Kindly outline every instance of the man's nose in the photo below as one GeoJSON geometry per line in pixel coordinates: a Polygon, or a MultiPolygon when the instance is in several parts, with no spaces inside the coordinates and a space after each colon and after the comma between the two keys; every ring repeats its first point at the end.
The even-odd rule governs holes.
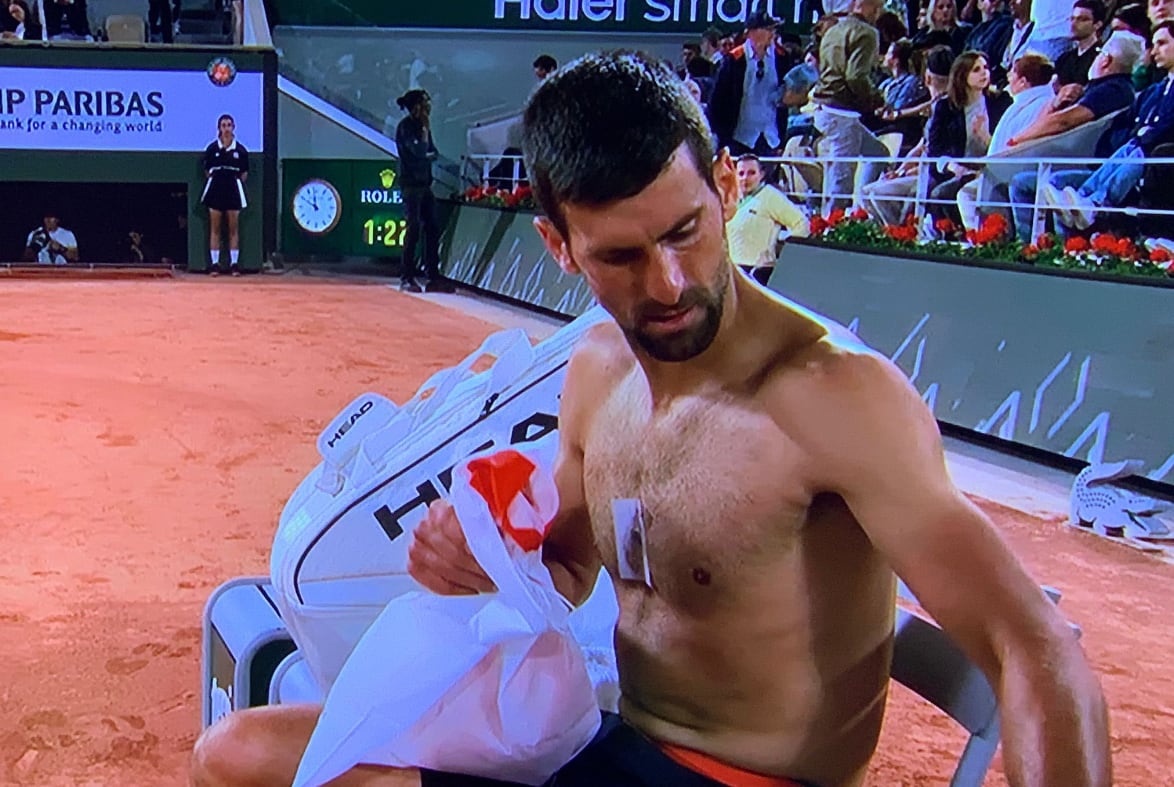
{"type": "Polygon", "coordinates": [[[645,282],[646,292],[649,298],[660,304],[670,306],[678,303],[686,288],[686,280],[683,269],[676,253],[671,250],[659,248],[646,267],[645,282]]]}

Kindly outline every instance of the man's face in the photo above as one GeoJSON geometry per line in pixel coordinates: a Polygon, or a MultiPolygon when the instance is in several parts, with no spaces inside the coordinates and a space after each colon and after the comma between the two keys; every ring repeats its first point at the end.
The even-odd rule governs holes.
{"type": "Polygon", "coordinates": [[[1174,0],[1149,0],[1148,7],[1148,14],[1150,21],[1154,24],[1174,18],[1174,0]]]}
{"type": "Polygon", "coordinates": [[[1168,71],[1174,70],[1174,38],[1167,29],[1161,29],[1154,34],[1152,41],[1152,53],[1154,62],[1158,67],[1168,71]]]}
{"type": "Polygon", "coordinates": [[[746,35],[748,41],[752,43],[755,48],[760,51],[764,50],[772,42],[774,35],[774,30],[767,28],[748,29],[746,35]]]}
{"type": "Polygon", "coordinates": [[[55,231],[59,226],[59,218],[55,216],[45,216],[43,219],[43,225],[46,231],[51,232],[55,231]]]}
{"type": "Polygon", "coordinates": [[[747,160],[745,161],[738,161],[736,167],[736,174],[738,182],[739,196],[744,197],[754,191],[760,184],[762,180],[762,173],[760,163],[753,160],[747,160]]]}
{"type": "Polygon", "coordinates": [[[1071,37],[1076,40],[1084,40],[1097,34],[1097,25],[1090,10],[1080,7],[1075,7],[1072,12],[1070,20],[1070,25],[1071,37]]]}
{"type": "Polygon", "coordinates": [[[939,29],[949,28],[955,24],[956,20],[956,13],[955,0],[935,0],[932,13],[931,19],[933,26],[939,29]]]}
{"type": "Polygon", "coordinates": [[[1021,20],[1026,21],[1030,16],[1032,4],[1032,0],[1011,0],[1011,9],[1014,16],[1021,20]]]}
{"type": "Polygon", "coordinates": [[[725,221],[732,217],[737,205],[737,178],[727,152],[713,165],[718,193],[709,187],[684,144],[675,152],[667,168],[639,194],[600,206],[562,204],[567,233],[565,239],[548,219],[540,218],[534,222],[547,247],[565,272],[584,275],[597,300],[621,327],[632,346],[660,362],[684,362],[704,352],[718,333],[731,276],[724,232],[725,221]]]}
{"type": "Polygon", "coordinates": [[[218,121],[218,129],[221,136],[227,136],[233,133],[235,125],[231,118],[223,118],[218,121]]]}
{"type": "Polygon", "coordinates": [[[1017,95],[1029,87],[1028,81],[1013,68],[1008,75],[1008,92],[1012,95],[1017,95]]]}
{"type": "Polygon", "coordinates": [[[978,0],[977,7],[981,14],[992,14],[995,10],[995,0],[978,0]]]}

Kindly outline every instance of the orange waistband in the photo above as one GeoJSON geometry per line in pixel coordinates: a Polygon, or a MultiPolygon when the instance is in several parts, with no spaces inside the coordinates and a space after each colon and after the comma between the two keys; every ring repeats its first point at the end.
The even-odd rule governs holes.
{"type": "Polygon", "coordinates": [[[728,764],[702,752],[662,742],[656,740],[656,745],[671,759],[682,766],[729,787],[804,787],[800,783],[787,778],[771,776],[750,771],[728,764]]]}

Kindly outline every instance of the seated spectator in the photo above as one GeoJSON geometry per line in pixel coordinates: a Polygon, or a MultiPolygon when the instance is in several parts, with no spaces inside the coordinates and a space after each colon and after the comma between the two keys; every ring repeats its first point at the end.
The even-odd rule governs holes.
{"type": "Polygon", "coordinates": [[[715,68],[719,65],[723,54],[721,47],[722,31],[714,27],[710,27],[701,34],[700,45],[702,57],[708,59],[715,68]]]}
{"type": "MultiPolygon", "coordinates": [[[[1034,139],[1044,138],[1068,131],[1129,107],[1135,100],[1130,74],[1142,57],[1145,42],[1129,32],[1115,32],[1108,39],[1090,68],[1089,81],[1077,103],[1065,108],[1046,112],[1032,125],[1016,134],[1008,143],[1012,146],[1034,139]]],[[[1030,240],[1038,180],[1036,169],[1014,174],[1009,185],[1009,194],[1016,233],[1022,240],[1030,240]]],[[[1117,139],[1117,122],[1104,132],[1094,154],[1098,157],[1106,157],[1127,141],[1131,129],[1128,116],[1118,116],[1124,127],[1121,139],[1117,139]]]]}
{"type": "Polygon", "coordinates": [[[1009,40],[993,73],[992,80],[997,86],[1004,86],[1012,66],[1021,56],[1028,53],[1028,45],[1030,37],[1034,28],[1034,24],[1031,19],[1032,0],[1010,0],[1010,7],[1012,15],[1012,28],[1009,40]]]}
{"type": "MultiPolygon", "coordinates": [[[[1008,92],[1012,98],[1012,103],[993,130],[987,154],[995,154],[1007,149],[1009,141],[1018,133],[1035,122],[1039,116],[1051,106],[1054,95],[1051,82],[1054,75],[1054,65],[1042,55],[1030,53],[1019,58],[1014,65],[1009,79],[1008,92]]],[[[980,195],[986,203],[998,196],[1007,197],[995,193],[993,188],[986,187],[984,177],[980,176],[963,186],[958,192],[957,203],[963,226],[967,229],[978,229],[980,222],[978,203],[980,195]]]]}
{"type": "Polygon", "coordinates": [[[682,50],[680,56],[680,64],[676,70],[679,77],[683,79],[688,75],[688,64],[694,59],[701,57],[701,49],[699,43],[692,41],[685,41],[682,46],[682,50]]]}
{"type": "Polygon", "coordinates": [[[1004,0],[978,0],[977,8],[981,16],[981,21],[971,29],[963,44],[963,51],[980,51],[987,57],[988,63],[995,64],[999,63],[1011,38],[1013,23],[1012,16],[1005,11],[1004,0]]]}
{"type": "MultiPolygon", "coordinates": [[[[1106,11],[1101,0],[1076,0],[1072,12],[1070,24],[1073,47],[1062,53],[1056,61],[1056,84],[1058,88],[1073,84],[1085,85],[1089,78],[1089,71],[1100,50],[1100,36],[1104,26],[1106,11]]],[[[1080,96],[1073,94],[1070,101],[1074,101],[1080,96]]]]}
{"type": "MultiPolygon", "coordinates": [[[[916,146],[910,151],[903,163],[894,170],[887,173],[879,180],[864,185],[862,189],[862,201],[865,208],[871,215],[883,224],[899,224],[908,212],[912,199],[917,193],[919,177],[918,173],[927,149],[927,139],[923,130],[923,136],[916,146]]],[[[944,100],[948,87],[949,75],[953,60],[948,48],[942,47],[943,56],[929,56],[924,81],[930,96],[930,108],[938,101],[944,100]]]]}
{"type": "Polygon", "coordinates": [[[1161,22],[1174,19],[1174,0],[1149,0],[1148,7],[1148,17],[1151,24],[1156,26],[1161,22]]]}
{"type": "Polygon", "coordinates": [[[739,156],[736,169],[739,189],[739,204],[736,212],[726,225],[729,252],[731,260],[764,285],[775,262],[780,231],[785,230],[789,236],[806,237],[809,233],[808,218],[777,189],[764,181],[762,165],[758,157],[752,154],[739,156]]]}
{"type": "Polygon", "coordinates": [[[1091,174],[1081,170],[1056,172],[1040,191],[1045,203],[1056,210],[1061,224],[1082,231],[1094,223],[1102,209],[1123,206],[1140,181],[1144,170],[1145,159],[1157,145],[1174,142],[1174,58],[1174,19],[1156,24],[1152,38],[1153,62],[1167,73],[1166,79],[1148,88],[1135,101],[1131,110],[1133,123],[1129,140],[1114,152],[1110,159],[1091,174]]]}
{"type": "Polygon", "coordinates": [[[43,31],[35,16],[32,12],[26,0],[9,0],[7,7],[7,14],[14,24],[12,30],[4,29],[0,36],[3,40],[43,40],[43,31]]]}
{"type": "Polygon", "coordinates": [[[48,209],[44,212],[42,224],[29,233],[24,254],[25,261],[48,265],[63,265],[78,261],[78,244],[75,234],[61,226],[59,214],[53,209],[48,209]]]}
{"type": "Polygon", "coordinates": [[[1011,97],[1004,92],[990,93],[990,70],[984,54],[967,51],[956,59],[951,69],[947,99],[936,104],[928,125],[927,144],[928,156],[936,161],[932,173],[931,210],[936,216],[952,218],[957,223],[962,222],[955,204],[958,192],[964,185],[975,178],[980,170],[978,164],[958,162],[957,158],[980,158],[986,156],[993,130],[1011,103],[1011,97]]]}
{"type": "Polygon", "coordinates": [[[813,133],[813,115],[800,109],[809,103],[811,90],[818,81],[818,52],[809,48],[804,57],[804,61],[788,71],[783,80],[783,93],[782,102],[788,111],[785,139],[804,134],[813,133]]]}
{"type": "Polygon", "coordinates": [[[922,78],[911,67],[913,48],[910,41],[903,39],[892,44],[884,56],[884,64],[891,75],[878,86],[884,98],[884,104],[876,113],[871,122],[867,124],[878,136],[894,132],[901,133],[903,137],[902,150],[911,147],[920,136],[924,125],[923,119],[913,110],[928,101],[929,95],[922,78]]]}
{"type": "Polygon", "coordinates": [[[915,49],[926,50],[939,45],[949,46],[956,56],[962,53],[964,44],[970,32],[970,26],[958,23],[956,0],[934,0],[927,27],[920,29],[913,37],[912,42],[915,49]]]}
{"type": "Polygon", "coordinates": [[[92,40],[87,15],[86,0],[42,0],[45,22],[45,33],[50,40],[57,39],[92,40]]]}

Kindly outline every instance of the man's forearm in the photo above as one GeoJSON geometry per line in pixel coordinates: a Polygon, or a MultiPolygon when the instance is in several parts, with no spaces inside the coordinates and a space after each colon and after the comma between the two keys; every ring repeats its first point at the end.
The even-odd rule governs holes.
{"type": "Polygon", "coordinates": [[[1000,701],[1005,773],[1011,787],[1111,787],[1112,773],[1109,746],[1109,726],[1107,708],[1098,680],[1086,662],[1074,637],[1067,631],[1040,649],[1018,649],[1018,661],[1004,663],[1000,681],[1000,701]]]}

